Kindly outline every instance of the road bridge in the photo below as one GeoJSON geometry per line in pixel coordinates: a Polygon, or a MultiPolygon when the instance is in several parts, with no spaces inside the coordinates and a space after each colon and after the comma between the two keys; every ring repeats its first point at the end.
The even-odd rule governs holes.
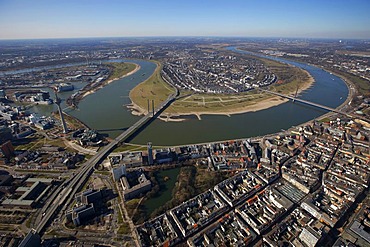
{"type": "Polygon", "coordinates": [[[346,112],[342,111],[338,109],[333,108],[316,103],[312,102],[302,99],[287,95],[286,95],[276,92],[271,91],[264,89],[259,88],[259,91],[265,92],[271,94],[285,98],[292,100],[294,103],[294,101],[298,102],[312,106],[323,109],[329,111],[341,114],[342,115],[347,116],[353,118],[357,118],[362,119],[364,118],[360,116],[356,116],[346,112]]]}
{"type": "Polygon", "coordinates": [[[155,112],[150,112],[121,134],[100,150],[84,164],[76,174],[66,181],[53,193],[51,203],[44,211],[41,220],[37,224],[35,231],[37,234],[42,235],[46,227],[56,215],[60,212],[64,212],[69,203],[73,200],[73,196],[79,191],[93,172],[96,165],[121,142],[123,142],[138,131],[140,131],[143,126],[156,118],[174,101],[179,94],[178,89],[174,94],[172,94],[153,111],[155,112]]]}

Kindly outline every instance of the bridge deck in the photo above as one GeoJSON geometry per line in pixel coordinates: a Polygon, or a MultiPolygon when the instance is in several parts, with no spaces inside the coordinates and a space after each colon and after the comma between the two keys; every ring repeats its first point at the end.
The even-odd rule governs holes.
{"type": "Polygon", "coordinates": [[[94,167],[120,142],[125,140],[132,135],[137,131],[151,119],[156,117],[159,114],[172,103],[174,99],[178,96],[179,92],[177,89],[175,93],[171,95],[152,113],[150,112],[121,134],[113,140],[113,141],[103,148],[86,162],[78,173],[64,183],[65,187],[63,190],[57,190],[55,193],[55,199],[52,205],[48,207],[47,211],[40,221],[35,230],[36,233],[41,234],[51,219],[55,216],[57,212],[64,211],[66,207],[73,198],[74,194],[78,191],[88,178],[93,171],[94,167]]]}
{"type": "MultiPolygon", "coordinates": [[[[316,103],[312,102],[302,99],[286,95],[280,93],[267,90],[263,89],[259,89],[260,91],[268,93],[275,95],[295,101],[309,105],[319,108],[329,111],[337,113],[354,118],[355,118],[355,116],[354,116],[350,114],[337,109],[326,106],[316,103]]],[[[357,117],[356,115],[357,119],[361,117],[357,117]]]]}

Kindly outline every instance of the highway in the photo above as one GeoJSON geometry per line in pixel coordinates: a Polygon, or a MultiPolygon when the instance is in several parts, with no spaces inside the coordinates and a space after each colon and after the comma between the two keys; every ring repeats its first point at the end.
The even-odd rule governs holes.
{"type": "MultiPolygon", "coordinates": [[[[176,92],[168,97],[154,112],[150,112],[121,134],[100,150],[81,167],[79,172],[78,172],[68,180],[65,181],[56,191],[52,196],[53,202],[48,206],[43,214],[43,216],[36,228],[36,232],[41,235],[52,218],[59,212],[65,210],[71,200],[73,200],[73,196],[77,193],[93,172],[95,167],[108,153],[112,151],[117,144],[124,141],[137,131],[150,120],[159,114],[174,101],[179,94],[177,89],[176,92]]],[[[264,92],[272,94],[292,100],[331,111],[346,115],[348,114],[332,108],[290,96],[262,89],[258,89],[264,92]]]]}
{"type": "Polygon", "coordinates": [[[95,155],[86,162],[83,165],[78,172],[68,180],[65,181],[56,191],[52,196],[53,198],[52,203],[46,210],[43,214],[43,216],[39,223],[35,229],[37,233],[41,236],[46,227],[56,215],[58,213],[65,210],[73,198],[74,196],[88,179],[93,172],[95,167],[108,153],[112,151],[117,144],[124,141],[138,130],[147,123],[150,119],[154,118],[159,114],[166,108],[175,100],[178,95],[178,89],[176,92],[168,97],[154,112],[150,112],[129,128],[121,134],[110,143],[97,152],[95,155]]]}

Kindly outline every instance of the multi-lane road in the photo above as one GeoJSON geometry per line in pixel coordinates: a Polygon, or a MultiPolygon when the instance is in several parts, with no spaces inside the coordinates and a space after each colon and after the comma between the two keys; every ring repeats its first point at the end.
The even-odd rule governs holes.
{"type": "Polygon", "coordinates": [[[42,214],[42,217],[37,226],[35,230],[41,236],[46,227],[56,215],[59,211],[64,211],[67,206],[73,197],[88,179],[93,172],[95,167],[108,153],[112,151],[117,144],[124,141],[132,135],[148,122],[150,119],[154,118],[173,102],[174,99],[178,96],[178,92],[175,93],[169,96],[167,100],[162,103],[153,113],[149,113],[143,117],[137,122],[113,140],[108,145],[104,147],[100,150],[91,158],[86,162],[83,165],[78,172],[69,179],[64,182],[56,191],[52,196],[51,205],[49,204],[42,214]]]}

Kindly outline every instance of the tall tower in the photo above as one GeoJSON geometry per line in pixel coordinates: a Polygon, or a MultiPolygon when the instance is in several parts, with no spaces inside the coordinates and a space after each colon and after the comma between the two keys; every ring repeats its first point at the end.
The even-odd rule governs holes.
{"type": "Polygon", "coordinates": [[[148,159],[148,165],[152,165],[154,164],[153,157],[152,143],[150,142],[147,143],[148,159]]]}
{"type": "Polygon", "coordinates": [[[60,106],[61,100],[58,96],[57,94],[57,90],[58,89],[54,88],[55,98],[55,102],[58,108],[59,113],[61,120],[63,129],[63,133],[67,133],[68,131],[64,118],[62,110],[60,106]]]}

